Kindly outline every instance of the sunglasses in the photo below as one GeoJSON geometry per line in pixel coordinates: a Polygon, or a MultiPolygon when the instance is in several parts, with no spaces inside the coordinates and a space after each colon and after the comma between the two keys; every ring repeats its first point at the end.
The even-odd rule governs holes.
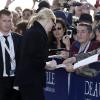
{"type": "Polygon", "coordinates": [[[54,27],[53,26],[53,31],[59,30],[63,29],[60,27],[56,28],[54,27]]]}

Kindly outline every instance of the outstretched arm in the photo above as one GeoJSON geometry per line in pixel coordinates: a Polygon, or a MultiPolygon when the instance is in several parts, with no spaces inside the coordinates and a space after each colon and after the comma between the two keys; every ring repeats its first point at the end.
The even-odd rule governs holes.
{"type": "Polygon", "coordinates": [[[16,0],[7,0],[5,7],[5,9],[8,9],[10,4],[16,0]]]}

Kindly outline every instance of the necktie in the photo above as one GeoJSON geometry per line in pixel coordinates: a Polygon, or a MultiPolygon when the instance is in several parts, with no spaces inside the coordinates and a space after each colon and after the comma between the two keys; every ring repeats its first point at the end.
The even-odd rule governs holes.
{"type": "MultiPolygon", "coordinates": [[[[11,64],[10,55],[8,53],[6,49],[5,50],[5,58],[6,68],[6,72],[8,76],[10,76],[11,64]]],[[[5,40],[5,42],[8,48],[9,48],[9,43],[7,39],[8,36],[4,36],[5,40]]]]}

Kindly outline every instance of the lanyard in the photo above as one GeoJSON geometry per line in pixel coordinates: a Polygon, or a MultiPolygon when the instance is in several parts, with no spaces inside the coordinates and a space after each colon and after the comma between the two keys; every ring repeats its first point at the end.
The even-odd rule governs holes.
{"type": "MultiPolygon", "coordinates": [[[[6,44],[3,37],[0,38],[1,41],[1,46],[2,46],[2,54],[3,54],[3,64],[4,64],[4,72],[3,72],[3,76],[9,76],[6,74],[5,50],[7,50],[8,53],[10,57],[10,60],[11,60],[11,70],[13,72],[15,70],[15,67],[16,67],[16,62],[15,62],[15,55],[14,55],[14,50],[11,49],[13,45],[13,44],[11,44],[11,47],[9,49],[8,46],[6,44]]],[[[13,43],[13,42],[12,43],[13,43]]]]}
{"type": "Polygon", "coordinates": [[[85,54],[89,48],[90,44],[90,40],[86,47],[84,51],[85,54]]]}
{"type": "MultiPolygon", "coordinates": [[[[83,53],[86,53],[89,47],[91,42],[89,41],[85,48],[84,47],[83,53]]],[[[80,54],[80,49],[79,52],[80,54]]]]}
{"type": "Polygon", "coordinates": [[[8,76],[6,72],[6,67],[5,54],[5,49],[1,41],[2,50],[3,60],[4,69],[3,72],[3,76],[8,76]]]}

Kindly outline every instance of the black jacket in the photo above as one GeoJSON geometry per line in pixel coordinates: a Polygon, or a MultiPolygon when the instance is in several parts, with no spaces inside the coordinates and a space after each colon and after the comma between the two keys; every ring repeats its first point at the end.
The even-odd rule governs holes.
{"type": "Polygon", "coordinates": [[[16,81],[18,85],[24,84],[28,84],[32,83],[43,85],[45,78],[45,63],[47,59],[48,55],[48,40],[47,35],[44,29],[38,22],[34,22],[34,24],[31,28],[26,31],[23,37],[22,41],[21,56],[21,57],[18,69],[17,70],[16,81]]]}
{"type": "MultiPolygon", "coordinates": [[[[19,60],[20,54],[20,46],[21,40],[21,36],[15,33],[11,33],[14,44],[15,55],[16,65],[17,68],[19,60]]],[[[0,77],[2,77],[3,73],[3,59],[2,55],[1,42],[0,45],[0,77]]]]}

